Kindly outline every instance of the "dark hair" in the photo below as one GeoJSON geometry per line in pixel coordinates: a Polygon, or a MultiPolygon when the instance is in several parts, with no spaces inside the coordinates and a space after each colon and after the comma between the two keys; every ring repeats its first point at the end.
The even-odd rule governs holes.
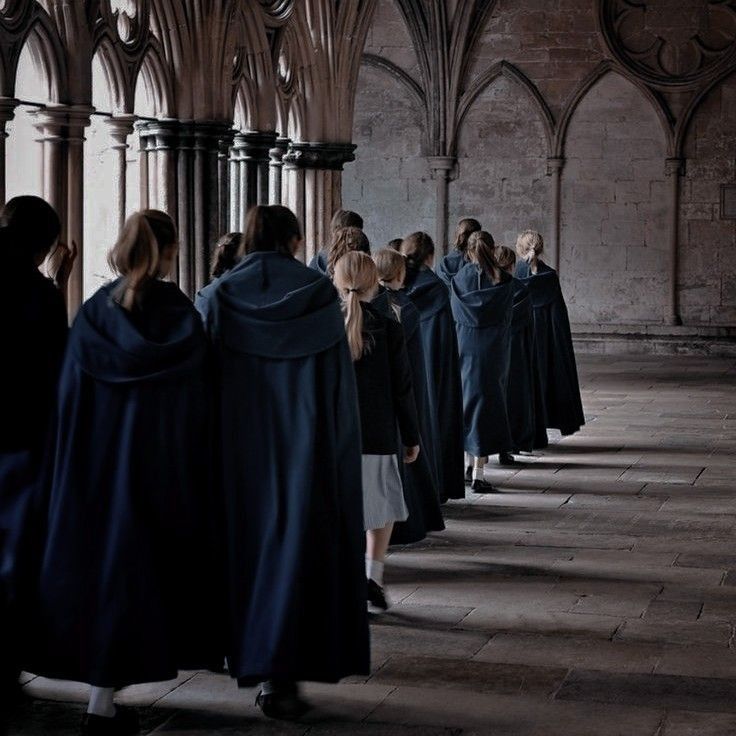
{"type": "Polygon", "coordinates": [[[8,228],[8,233],[13,243],[26,249],[28,257],[35,259],[41,256],[45,257],[57,240],[61,232],[61,222],[56,210],[48,203],[40,197],[28,195],[15,197],[8,201],[0,211],[0,227],[8,228]]]}
{"type": "Polygon", "coordinates": [[[502,245],[497,245],[495,251],[495,257],[498,267],[504,270],[507,270],[515,265],[516,261],[516,253],[511,249],[502,245]]]}
{"type": "Polygon", "coordinates": [[[419,270],[425,263],[429,257],[434,255],[435,251],[434,243],[429,235],[424,232],[415,232],[406,237],[402,242],[400,252],[407,258],[407,270],[419,270]]]}
{"type": "Polygon", "coordinates": [[[396,251],[400,251],[402,242],[402,238],[397,238],[389,241],[386,247],[396,251]]]}
{"type": "Polygon", "coordinates": [[[364,221],[360,215],[353,211],[339,209],[334,214],[331,221],[331,231],[334,232],[342,228],[349,227],[355,227],[362,230],[364,226],[364,221]]]}
{"type": "Polygon", "coordinates": [[[276,252],[285,255],[293,256],[291,243],[295,237],[299,242],[302,238],[302,232],[298,220],[292,211],[286,207],[278,205],[269,206],[259,205],[252,208],[247,212],[242,243],[237,255],[244,256],[256,252],[276,252]]]}
{"type": "Polygon", "coordinates": [[[241,250],[244,237],[242,233],[238,232],[231,232],[221,237],[216,244],[215,248],[212,255],[210,275],[211,279],[215,279],[233,268],[239,260],[238,254],[241,250]]]}
{"type": "Polygon", "coordinates": [[[360,228],[350,226],[341,228],[333,232],[332,239],[328,250],[327,263],[327,271],[331,278],[334,274],[335,265],[342,256],[350,252],[362,252],[370,257],[370,244],[367,237],[360,228]]]}
{"type": "Polygon", "coordinates": [[[500,270],[496,258],[495,245],[493,237],[488,232],[482,231],[478,231],[471,234],[468,239],[467,248],[467,255],[469,260],[479,266],[494,283],[498,283],[501,278],[500,270]]]}
{"type": "Polygon", "coordinates": [[[178,239],[175,225],[170,216],[160,210],[146,209],[134,213],[128,217],[115,244],[108,255],[109,266],[122,277],[119,285],[115,290],[114,297],[125,309],[130,309],[138,298],[146,285],[160,276],[160,267],[161,253],[165,248],[176,245],[178,239]]]}
{"type": "Polygon", "coordinates": [[[453,246],[457,250],[464,253],[466,250],[469,236],[474,232],[481,231],[481,225],[478,220],[471,218],[463,218],[458,222],[455,233],[453,246]]]}

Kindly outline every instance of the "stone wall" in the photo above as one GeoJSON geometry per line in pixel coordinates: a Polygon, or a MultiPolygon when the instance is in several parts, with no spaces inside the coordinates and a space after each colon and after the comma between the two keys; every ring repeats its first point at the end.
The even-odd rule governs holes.
{"type": "MultiPolygon", "coordinates": [[[[720,219],[720,185],[736,182],[736,75],[719,82],[717,71],[692,69],[692,82],[670,84],[657,59],[643,59],[648,66],[642,73],[600,34],[595,0],[498,0],[472,50],[459,95],[501,61],[514,72],[490,80],[461,121],[455,149],[441,153],[458,157],[455,178],[449,185],[449,234],[459,216],[477,216],[500,241],[511,242],[517,231],[528,226],[540,229],[549,243],[554,243],[555,223],[560,225],[560,274],[574,323],[588,334],[595,325],[626,326],[627,334],[672,322],[669,265],[671,223],[675,221],[667,159],[682,156],[684,165],[678,209],[679,233],[676,311],[685,326],[736,332],[736,221],[720,219]],[[547,157],[563,157],[560,215],[555,215],[553,176],[547,176],[547,157]],[[690,104],[711,83],[714,89],[700,102],[689,125],[683,125],[690,104]],[[543,108],[548,109],[552,134],[546,137],[543,108]]],[[[426,158],[430,152],[424,112],[402,84],[384,70],[363,68],[359,81],[354,129],[357,163],[344,176],[344,204],[363,213],[379,238],[420,228],[434,234],[438,205],[426,158]]],[[[410,35],[392,0],[380,0],[365,52],[393,62],[426,91],[429,82],[420,75],[410,35]]],[[[693,11],[675,0],[660,0],[654,10],[666,45],[664,58],[688,59],[666,55],[681,39],[693,11]]],[[[724,24],[723,10],[702,1],[705,24],[724,24]]],[[[616,0],[606,0],[602,6],[616,6],[616,0]]]]}

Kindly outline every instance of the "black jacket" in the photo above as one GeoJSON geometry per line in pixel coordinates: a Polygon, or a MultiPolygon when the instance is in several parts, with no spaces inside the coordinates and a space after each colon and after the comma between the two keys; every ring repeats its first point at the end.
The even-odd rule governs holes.
{"type": "Polygon", "coordinates": [[[409,447],[419,445],[419,434],[417,414],[412,382],[412,377],[403,330],[399,323],[383,315],[370,305],[362,303],[364,319],[364,338],[366,342],[366,350],[362,358],[354,363],[356,375],[361,419],[362,443],[362,454],[394,455],[399,444],[397,423],[403,445],[409,447]]]}

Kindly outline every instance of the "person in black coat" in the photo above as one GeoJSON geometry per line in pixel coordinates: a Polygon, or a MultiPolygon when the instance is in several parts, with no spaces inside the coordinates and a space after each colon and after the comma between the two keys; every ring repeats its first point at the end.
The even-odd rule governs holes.
{"type": "Polygon", "coordinates": [[[243,248],[244,236],[239,232],[231,232],[221,237],[216,244],[212,257],[210,272],[210,282],[196,293],[194,303],[196,308],[206,321],[206,314],[213,294],[221,278],[236,266],[240,259],[240,254],[243,248]]]}
{"type": "Polygon", "coordinates": [[[360,228],[348,226],[333,231],[331,241],[322,261],[314,261],[309,265],[323,275],[333,279],[335,265],[340,258],[347,253],[355,251],[362,252],[370,255],[370,244],[368,238],[360,228]]]}
{"type": "Polygon", "coordinates": [[[419,428],[410,367],[403,330],[398,322],[375,309],[370,303],[378,291],[378,274],[373,260],[364,253],[352,252],[342,257],[335,265],[335,285],[344,303],[345,326],[356,375],[361,419],[363,507],[367,541],[366,568],[368,602],[376,612],[386,610],[388,605],[383,584],[383,566],[394,523],[406,520],[409,512],[405,502],[396,453],[399,443],[397,424],[404,449],[403,461],[408,464],[415,462],[420,452],[419,428]]]}
{"type": "Polygon", "coordinates": [[[475,218],[463,218],[458,223],[455,233],[452,251],[442,258],[437,268],[437,274],[445,283],[449,287],[453,278],[464,265],[468,262],[467,255],[467,246],[470,235],[481,230],[481,224],[475,218]]]}
{"type": "Polygon", "coordinates": [[[299,222],[288,208],[257,206],[247,213],[242,260],[219,281],[211,296],[204,320],[215,354],[220,453],[217,461],[225,498],[229,615],[227,620],[229,673],[243,687],[261,684],[257,702],[267,717],[296,718],[310,708],[297,689],[300,681],[336,682],[346,676],[368,674],[370,653],[366,604],[365,555],[360,460],[360,424],[355,378],[338,296],[329,280],[294,258],[303,241],[299,222]]]}
{"type": "Polygon", "coordinates": [[[568,314],[557,273],[540,259],[544,246],[541,234],[532,230],[526,230],[518,236],[516,248],[520,260],[516,264],[515,276],[527,286],[531,294],[534,318],[535,345],[542,395],[542,404],[547,427],[557,429],[565,436],[577,432],[585,423],[573,344],[568,314]]]}
{"type": "Polygon", "coordinates": [[[8,710],[3,703],[16,690],[21,663],[23,635],[22,624],[26,620],[36,574],[36,559],[39,551],[43,509],[39,483],[47,450],[49,429],[55,403],[59,373],[68,334],[67,314],[63,295],[77,250],[59,243],[61,224],[56,211],[42,199],[34,196],[12,198],[0,211],[0,255],[2,262],[0,293],[0,315],[4,345],[0,429],[0,591],[3,601],[0,618],[0,713],[8,710]],[[52,254],[50,269],[54,274],[53,280],[42,275],[38,268],[52,254]]]}
{"type": "Polygon", "coordinates": [[[418,232],[410,235],[402,242],[401,253],[407,258],[406,293],[420,313],[420,329],[429,388],[431,415],[434,436],[440,438],[438,455],[436,460],[441,500],[465,498],[465,487],[463,465],[463,400],[456,330],[452,314],[448,289],[431,268],[434,257],[434,245],[428,233],[418,232]]]}
{"type": "Polygon", "coordinates": [[[403,327],[411,367],[414,392],[420,429],[420,453],[416,463],[400,465],[409,515],[406,521],[395,523],[390,544],[406,544],[422,541],[429,531],[440,531],[445,528],[440,501],[436,459],[439,455],[439,441],[432,433],[431,412],[423,346],[420,331],[420,313],[403,290],[406,273],[406,259],[394,249],[384,248],[373,255],[382,288],[371,304],[388,316],[395,316],[403,327]]]}
{"type": "Polygon", "coordinates": [[[197,311],[175,284],[162,281],[171,271],[178,247],[174,224],[164,212],[145,210],[129,216],[109,259],[120,278],[100,288],[81,308],[73,324],[61,374],[53,467],[51,471],[47,537],[40,575],[37,625],[38,648],[30,671],[50,677],[86,682],[92,686],[82,731],[89,734],[132,733],[138,729],[135,712],[114,707],[114,689],[132,684],[173,679],[180,668],[221,667],[223,651],[219,641],[216,539],[215,516],[218,505],[210,480],[210,393],[207,369],[207,340],[197,311]]]}
{"type": "MultiPolygon", "coordinates": [[[[346,228],[356,228],[362,231],[364,226],[364,222],[362,218],[358,213],[348,210],[339,209],[334,214],[331,221],[330,228],[331,244],[337,231],[346,228]]],[[[309,267],[315,269],[323,275],[328,275],[328,258],[331,245],[317,252],[310,262],[309,267]]]]}

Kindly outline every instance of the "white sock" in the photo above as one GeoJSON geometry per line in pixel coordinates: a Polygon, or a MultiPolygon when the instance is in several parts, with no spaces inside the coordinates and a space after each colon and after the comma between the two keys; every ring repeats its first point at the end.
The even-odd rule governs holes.
{"type": "Polygon", "coordinates": [[[474,463],[474,459],[469,453],[465,453],[465,462],[466,468],[470,468],[473,467],[474,463]]]}
{"type": "Polygon", "coordinates": [[[377,560],[366,558],[366,574],[367,578],[372,580],[380,586],[383,586],[384,563],[377,560]]]}
{"type": "Polygon", "coordinates": [[[97,716],[113,718],[116,713],[114,702],[114,688],[104,688],[91,686],[89,701],[87,712],[97,716]]]}
{"type": "Polygon", "coordinates": [[[472,476],[473,480],[483,480],[484,478],[485,458],[475,458],[473,466],[472,476]]]}

